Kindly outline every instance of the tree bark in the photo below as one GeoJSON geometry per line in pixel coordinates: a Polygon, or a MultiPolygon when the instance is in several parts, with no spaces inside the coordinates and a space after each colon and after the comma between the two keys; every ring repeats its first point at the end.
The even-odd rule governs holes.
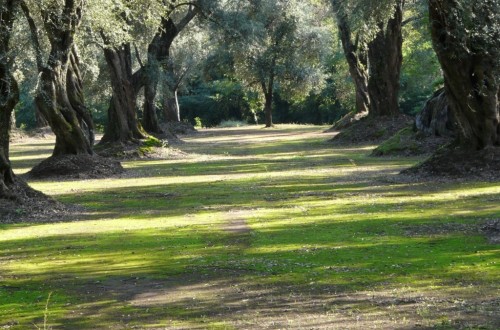
{"type": "Polygon", "coordinates": [[[268,127],[273,127],[272,111],[273,95],[272,90],[271,93],[267,92],[265,94],[265,103],[264,107],[265,119],[265,127],[270,128],[268,127]]]}
{"type": "Polygon", "coordinates": [[[395,10],[393,16],[386,24],[382,23],[379,24],[379,30],[375,38],[369,43],[368,48],[369,74],[368,89],[370,100],[370,116],[395,116],[399,114],[399,103],[400,76],[402,61],[402,32],[403,0],[398,0],[395,5],[395,10]]]}
{"type": "Polygon", "coordinates": [[[109,47],[104,49],[105,58],[110,72],[112,89],[113,93],[108,110],[108,124],[105,129],[105,133],[100,143],[110,143],[119,142],[123,143],[134,142],[146,138],[147,134],[143,130],[137,118],[136,103],[136,99],[141,85],[139,82],[142,76],[141,70],[133,74],[132,69],[132,61],[130,44],[124,44],[117,47],[109,47]]]}
{"type": "Polygon", "coordinates": [[[81,19],[83,1],[66,0],[62,12],[59,16],[55,11],[43,10],[42,15],[46,33],[51,45],[51,49],[48,62],[43,68],[41,72],[38,91],[35,100],[36,104],[56,135],[56,144],[53,152],[53,156],[65,155],[92,154],[93,124],[90,115],[77,95],[78,93],[75,89],[81,82],[75,68],[77,64],[74,45],[74,36],[81,19]],[[84,128],[80,123],[85,123],[84,128]]]}
{"type": "Polygon", "coordinates": [[[265,127],[268,128],[273,127],[272,108],[274,97],[274,92],[275,70],[277,60],[276,56],[272,58],[268,81],[267,82],[267,86],[265,81],[261,82],[262,89],[265,97],[264,111],[265,115],[265,127]]]}
{"type": "MultiPolygon", "coordinates": [[[[444,74],[446,94],[448,98],[450,108],[456,119],[458,126],[459,142],[462,147],[474,150],[478,150],[493,146],[500,146],[500,112],[499,108],[500,88],[500,65],[498,61],[498,37],[488,41],[488,34],[484,33],[479,37],[472,37],[462,22],[451,14],[461,11],[458,1],[446,0],[429,0],[429,7],[432,41],[444,74]],[[494,46],[488,43],[496,43],[494,46]]],[[[485,27],[493,31],[498,23],[498,18],[500,10],[498,2],[486,2],[482,3],[471,4],[472,11],[485,27]],[[480,8],[488,7],[488,15],[474,12],[480,8]]]]}
{"type": "Polygon", "coordinates": [[[15,177],[9,159],[9,146],[12,112],[19,100],[19,91],[17,83],[11,72],[11,63],[9,45],[13,23],[15,19],[15,10],[18,2],[14,0],[8,0],[0,5],[0,198],[10,197],[9,191],[8,187],[14,183],[15,177]]]}
{"type": "Polygon", "coordinates": [[[453,136],[456,129],[453,115],[449,110],[448,102],[444,88],[437,90],[427,102],[421,112],[415,117],[415,126],[417,130],[427,135],[442,136],[440,137],[453,136]]]}
{"type": "Polygon", "coordinates": [[[16,120],[15,111],[12,111],[11,114],[10,125],[10,129],[11,131],[16,129],[16,120]]]}
{"type": "Polygon", "coordinates": [[[174,92],[174,97],[165,97],[164,100],[163,109],[165,120],[168,122],[180,122],[180,115],[177,91],[174,92]]]}
{"type": "Polygon", "coordinates": [[[366,48],[360,43],[358,34],[353,42],[352,35],[346,16],[339,13],[337,15],[339,33],[346,60],[348,64],[351,77],[355,85],[356,99],[356,113],[361,113],[369,111],[370,105],[370,99],[368,91],[368,53],[366,48]]]}
{"type": "MultiPolygon", "coordinates": [[[[160,133],[161,131],[156,111],[155,100],[157,93],[157,87],[160,80],[161,72],[168,73],[170,64],[169,65],[170,50],[172,43],[179,34],[189,23],[196,15],[198,10],[190,6],[187,12],[181,20],[176,25],[170,15],[166,17],[162,17],[161,25],[148,48],[148,61],[145,68],[146,76],[144,89],[145,95],[145,100],[143,112],[143,124],[145,129],[149,132],[160,133]]],[[[167,82],[166,86],[176,98],[177,90],[176,83],[172,84],[173,86],[167,82]]],[[[180,121],[180,115],[172,116],[166,117],[167,121],[170,118],[175,119],[172,121],[180,121]]],[[[172,110],[179,111],[178,103],[176,99],[175,108],[171,107],[172,110]]],[[[164,105],[167,104],[168,101],[164,101],[164,105]]],[[[168,111],[165,107],[163,111],[168,111]]]]}
{"type": "Polygon", "coordinates": [[[158,79],[157,72],[147,72],[147,76],[146,83],[144,87],[144,103],[142,123],[143,126],[146,131],[152,133],[161,133],[162,131],[160,128],[157,112],[157,109],[155,101],[157,93],[158,79]]]}
{"type": "MultiPolygon", "coordinates": [[[[28,23],[30,31],[32,43],[34,49],[37,68],[38,72],[42,72],[44,65],[43,55],[38,34],[38,29],[36,25],[35,21],[32,16],[29,7],[25,1],[20,1],[20,5],[24,15],[28,23]]],[[[45,127],[50,125],[47,120],[46,120],[38,107],[35,102],[34,111],[35,109],[35,119],[36,127],[39,128],[45,127]]]]}

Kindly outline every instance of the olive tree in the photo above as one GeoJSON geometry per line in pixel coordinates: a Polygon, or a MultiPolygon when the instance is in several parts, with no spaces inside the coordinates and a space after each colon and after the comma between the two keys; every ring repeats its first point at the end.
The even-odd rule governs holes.
{"type": "Polygon", "coordinates": [[[272,110],[274,95],[278,88],[283,91],[282,95],[290,97],[301,93],[306,94],[314,87],[320,87],[323,78],[320,60],[325,43],[325,35],[319,26],[316,26],[314,16],[317,12],[317,7],[308,2],[303,2],[288,0],[276,1],[253,1],[243,4],[238,3],[234,11],[227,13],[225,18],[226,32],[223,36],[222,43],[230,43],[230,51],[234,60],[236,76],[249,87],[259,90],[264,99],[265,127],[273,127],[272,110]]]}
{"type": "Polygon", "coordinates": [[[429,0],[429,7],[430,25],[433,44],[444,74],[445,90],[449,105],[459,126],[459,138],[461,146],[475,150],[495,146],[500,146],[500,50],[500,2],[496,0],[429,0]]]}
{"type": "Polygon", "coordinates": [[[402,36],[404,0],[389,0],[377,2],[362,0],[350,0],[346,1],[332,0],[333,7],[344,52],[356,90],[356,112],[361,113],[368,111],[372,116],[393,116],[399,114],[399,91],[402,60],[402,36]]]}
{"type": "Polygon", "coordinates": [[[35,101],[38,108],[51,127],[56,136],[56,142],[52,156],[66,155],[93,154],[92,147],[94,139],[94,126],[90,112],[85,106],[82,95],[82,79],[79,67],[80,62],[75,42],[75,37],[79,28],[85,8],[85,0],[66,0],[62,2],[58,1],[33,2],[29,5],[38,11],[42,19],[44,32],[50,43],[50,49],[47,61],[43,66],[39,62],[40,75],[38,89],[35,101]]]}
{"type": "Polygon", "coordinates": [[[18,5],[18,0],[8,0],[0,2],[0,197],[5,197],[9,196],[8,187],[13,184],[15,179],[9,159],[9,141],[11,125],[11,115],[14,108],[19,100],[19,91],[17,83],[11,72],[12,60],[10,50],[11,33],[18,5]]]}

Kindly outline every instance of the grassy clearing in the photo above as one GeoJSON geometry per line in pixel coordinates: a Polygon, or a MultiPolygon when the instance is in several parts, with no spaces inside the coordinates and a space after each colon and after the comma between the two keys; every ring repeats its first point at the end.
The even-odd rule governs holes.
{"type": "MultiPolygon", "coordinates": [[[[128,175],[112,179],[54,182],[30,182],[32,186],[64,202],[81,204],[88,210],[61,223],[0,225],[0,327],[19,329],[42,327],[46,316],[47,326],[55,329],[154,328],[185,329],[340,328],[479,328],[494,329],[499,327],[500,259],[498,245],[490,245],[478,230],[481,223],[500,217],[500,185],[496,183],[439,183],[435,182],[401,183],[395,177],[396,173],[420,160],[416,158],[379,159],[367,156],[373,148],[335,148],[325,142],[329,136],[314,126],[283,126],[268,130],[252,127],[204,130],[201,134],[189,137],[180,148],[190,155],[184,159],[132,161],[124,163],[128,175]],[[45,309],[49,293],[48,316],[45,309]]],[[[20,174],[50,153],[50,141],[40,140],[13,145],[12,160],[20,174]]]]}

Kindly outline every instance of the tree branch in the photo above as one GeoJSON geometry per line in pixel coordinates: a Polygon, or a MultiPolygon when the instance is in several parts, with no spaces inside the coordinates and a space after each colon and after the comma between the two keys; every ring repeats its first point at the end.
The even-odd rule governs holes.
{"type": "Polygon", "coordinates": [[[44,66],[43,56],[38,35],[38,30],[35,22],[33,18],[25,1],[24,0],[20,2],[21,8],[26,19],[28,23],[31,35],[31,38],[35,52],[36,62],[38,71],[41,72],[44,66]]]}

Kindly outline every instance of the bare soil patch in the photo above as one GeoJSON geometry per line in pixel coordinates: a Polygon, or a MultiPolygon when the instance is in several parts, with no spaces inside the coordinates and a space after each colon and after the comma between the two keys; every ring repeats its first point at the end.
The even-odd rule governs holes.
{"type": "Polygon", "coordinates": [[[485,234],[491,244],[500,244],[500,217],[499,219],[495,219],[487,221],[481,228],[481,231],[485,234]]]}
{"type": "Polygon", "coordinates": [[[361,119],[346,129],[343,130],[331,140],[334,145],[354,145],[370,143],[377,144],[388,139],[413,121],[412,117],[402,114],[395,117],[374,117],[368,116],[361,119]]]}
{"type": "Polygon", "coordinates": [[[412,168],[402,171],[401,174],[410,176],[420,180],[430,179],[443,180],[457,179],[464,180],[474,180],[487,181],[491,182],[500,180],[500,147],[491,147],[478,151],[467,150],[450,146],[439,150],[428,159],[412,168]]]}
{"type": "Polygon", "coordinates": [[[9,192],[14,198],[0,198],[0,224],[23,223],[37,223],[58,221],[60,219],[66,219],[69,215],[82,210],[82,207],[71,205],[65,205],[42,193],[29,187],[25,182],[17,178],[15,183],[9,187],[9,192]]]}
{"type": "Polygon", "coordinates": [[[96,147],[96,151],[101,157],[119,160],[128,160],[151,159],[183,159],[189,156],[188,154],[176,148],[168,146],[168,142],[165,142],[165,146],[150,146],[132,143],[127,144],[121,143],[116,143],[108,144],[96,147]]]}
{"type": "Polygon", "coordinates": [[[368,116],[368,112],[365,112],[359,113],[352,112],[347,114],[339,120],[332,125],[333,126],[324,132],[331,132],[346,129],[368,116]]]}
{"type": "Polygon", "coordinates": [[[371,156],[409,156],[430,155],[439,149],[452,142],[452,137],[443,137],[434,135],[430,135],[419,132],[414,129],[413,125],[411,125],[402,129],[392,137],[385,141],[375,149],[374,149],[371,156]]]}
{"type": "Polygon", "coordinates": [[[169,122],[161,124],[162,131],[163,130],[169,132],[172,134],[177,135],[190,135],[198,133],[198,132],[195,127],[191,124],[187,122],[169,122]]]}
{"type": "MultiPolygon", "coordinates": [[[[451,328],[455,329],[478,328],[493,329],[500,326],[500,319],[494,316],[500,304],[499,298],[483,292],[479,295],[471,283],[471,294],[455,298],[437,291],[431,292],[416,291],[410,288],[396,291],[378,288],[355,292],[347,291],[341,286],[312,284],[306,285],[282,284],[254,285],[245,280],[245,276],[257,275],[248,272],[226,269],[207,269],[193,268],[191,273],[171,276],[162,280],[137,277],[123,278],[113,278],[100,282],[94,282],[79,288],[90,302],[95,299],[105,301],[97,310],[91,303],[76,307],[80,313],[68,316],[64,323],[68,325],[80,318],[95,317],[125,302],[136,309],[132,314],[109,315],[117,325],[119,320],[130,328],[135,324],[154,329],[165,329],[149,325],[156,323],[158,318],[167,319],[176,315],[174,311],[182,310],[186,319],[220,318],[228,328],[245,329],[420,329],[451,328]]],[[[168,329],[206,329],[202,322],[195,325],[169,325],[168,329]]]]}
{"type": "Polygon", "coordinates": [[[95,155],[65,155],[63,156],[53,156],[43,161],[32,169],[29,173],[29,176],[35,178],[49,178],[60,177],[86,179],[87,178],[103,178],[122,173],[124,170],[120,163],[117,161],[95,155]]]}
{"type": "Polygon", "coordinates": [[[223,228],[223,230],[229,233],[236,234],[246,234],[252,231],[251,230],[244,216],[248,215],[249,211],[243,210],[233,211],[228,213],[228,218],[223,228]]]}

